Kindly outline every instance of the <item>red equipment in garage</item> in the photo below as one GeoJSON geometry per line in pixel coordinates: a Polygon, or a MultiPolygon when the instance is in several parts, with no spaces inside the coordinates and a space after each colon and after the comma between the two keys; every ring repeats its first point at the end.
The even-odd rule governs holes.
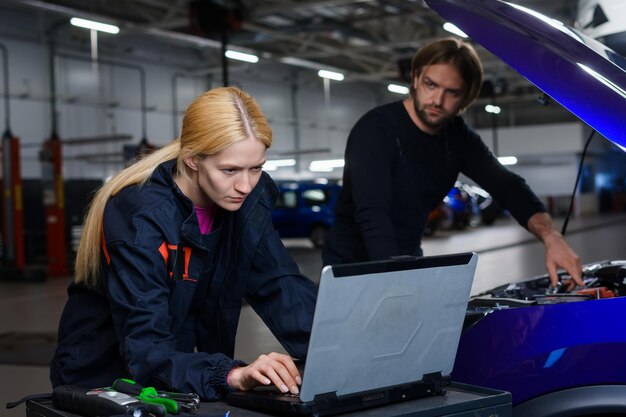
{"type": "Polygon", "coordinates": [[[8,66],[8,52],[6,46],[0,43],[0,48],[3,58],[3,72],[6,126],[2,139],[2,258],[3,276],[18,278],[23,277],[23,271],[25,264],[25,253],[23,225],[22,184],[21,179],[20,162],[19,139],[12,134],[10,128],[10,103],[8,66]]]}
{"type": "Polygon", "coordinates": [[[62,142],[54,132],[49,140],[44,141],[40,156],[40,160],[42,168],[43,196],[45,216],[48,266],[48,276],[64,276],[68,274],[67,260],[67,245],[64,200],[64,187],[62,173],[62,142]]]}
{"type": "Polygon", "coordinates": [[[7,127],[2,140],[3,162],[3,229],[2,237],[4,266],[15,270],[15,274],[23,271],[25,264],[25,251],[23,229],[23,216],[22,191],[20,169],[19,139],[13,136],[7,127]]]}

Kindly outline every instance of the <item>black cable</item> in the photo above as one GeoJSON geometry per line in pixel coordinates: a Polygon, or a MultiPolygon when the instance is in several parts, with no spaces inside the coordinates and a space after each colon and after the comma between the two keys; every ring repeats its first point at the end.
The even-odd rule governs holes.
{"type": "Polygon", "coordinates": [[[583,164],[588,147],[595,132],[593,128],[585,144],[580,160],[577,176],[570,201],[569,207],[562,228],[561,235],[565,236],[569,219],[571,215],[576,192],[582,172],[583,164]]]}

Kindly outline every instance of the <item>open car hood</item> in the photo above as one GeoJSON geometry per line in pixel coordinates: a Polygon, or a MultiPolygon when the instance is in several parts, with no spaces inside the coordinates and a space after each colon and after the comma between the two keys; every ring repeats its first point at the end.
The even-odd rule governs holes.
{"type": "Polygon", "coordinates": [[[454,24],[492,53],[496,55],[544,92],[626,152],[626,59],[597,41],[562,23],[525,7],[509,2],[498,0],[424,0],[431,8],[444,18],[454,24]]]}

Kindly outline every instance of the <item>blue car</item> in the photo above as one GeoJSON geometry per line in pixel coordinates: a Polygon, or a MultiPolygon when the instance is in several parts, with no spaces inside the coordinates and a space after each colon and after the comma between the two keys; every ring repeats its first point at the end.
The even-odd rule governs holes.
{"type": "Polygon", "coordinates": [[[469,195],[457,184],[450,190],[444,199],[444,204],[448,207],[451,218],[451,223],[452,227],[458,230],[463,230],[469,225],[472,214],[472,203],[469,195]]]}
{"type": "MultiPolygon", "coordinates": [[[[626,321],[623,316],[626,309],[626,260],[590,263],[583,268],[585,288],[571,293],[564,289],[548,294],[549,280],[548,274],[525,282],[500,286],[470,299],[464,330],[460,342],[452,376],[454,380],[504,390],[511,392],[516,415],[525,416],[572,415],[596,415],[611,412],[626,413],[626,321]]],[[[567,282],[567,277],[562,274],[562,282],[567,282]]]]}
{"type": "MultiPolygon", "coordinates": [[[[454,186],[447,194],[443,201],[446,206],[451,217],[451,227],[458,230],[462,230],[469,226],[476,227],[482,223],[482,211],[479,203],[478,194],[474,192],[471,186],[457,181],[454,186]]],[[[485,207],[489,207],[494,200],[484,191],[485,195],[489,196],[489,201],[484,198],[485,207]]],[[[477,186],[473,188],[479,189],[477,186]]],[[[493,223],[494,219],[489,224],[493,223]]]]}
{"type": "MultiPolygon", "coordinates": [[[[585,288],[567,291],[568,275],[561,274],[562,287],[551,289],[547,275],[493,289],[471,299],[452,375],[453,380],[509,391],[512,395],[515,416],[549,417],[572,416],[626,415],[626,260],[605,260],[583,266],[585,288]]],[[[626,152],[626,60],[600,43],[557,21],[520,5],[498,0],[425,0],[427,5],[501,59],[619,148],[626,152]]]]}
{"type": "Polygon", "coordinates": [[[307,181],[278,182],[280,193],[275,208],[272,213],[274,226],[282,238],[309,238],[315,247],[319,248],[323,246],[325,241],[328,230],[334,222],[335,216],[334,209],[341,187],[338,181],[317,180],[319,181],[307,181]]]}

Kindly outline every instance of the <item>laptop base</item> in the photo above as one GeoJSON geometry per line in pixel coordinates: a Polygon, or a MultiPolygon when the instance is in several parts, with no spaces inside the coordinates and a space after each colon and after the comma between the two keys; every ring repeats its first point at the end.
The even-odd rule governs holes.
{"type": "Polygon", "coordinates": [[[439,374],[432,374],[424,377],[422,381],[348,395],[337,397],[334,393],[318,394],[313,401],[302,402],[296,397],[281,394],[275,389],[269,389],[261,387],[245,392],[235,392],[227,394],[227,402],[233,406],[286,415],[317,416],[324,416],[347,412],[435,395],[444,395],[451,382],[450,377],[439,374]]]}

